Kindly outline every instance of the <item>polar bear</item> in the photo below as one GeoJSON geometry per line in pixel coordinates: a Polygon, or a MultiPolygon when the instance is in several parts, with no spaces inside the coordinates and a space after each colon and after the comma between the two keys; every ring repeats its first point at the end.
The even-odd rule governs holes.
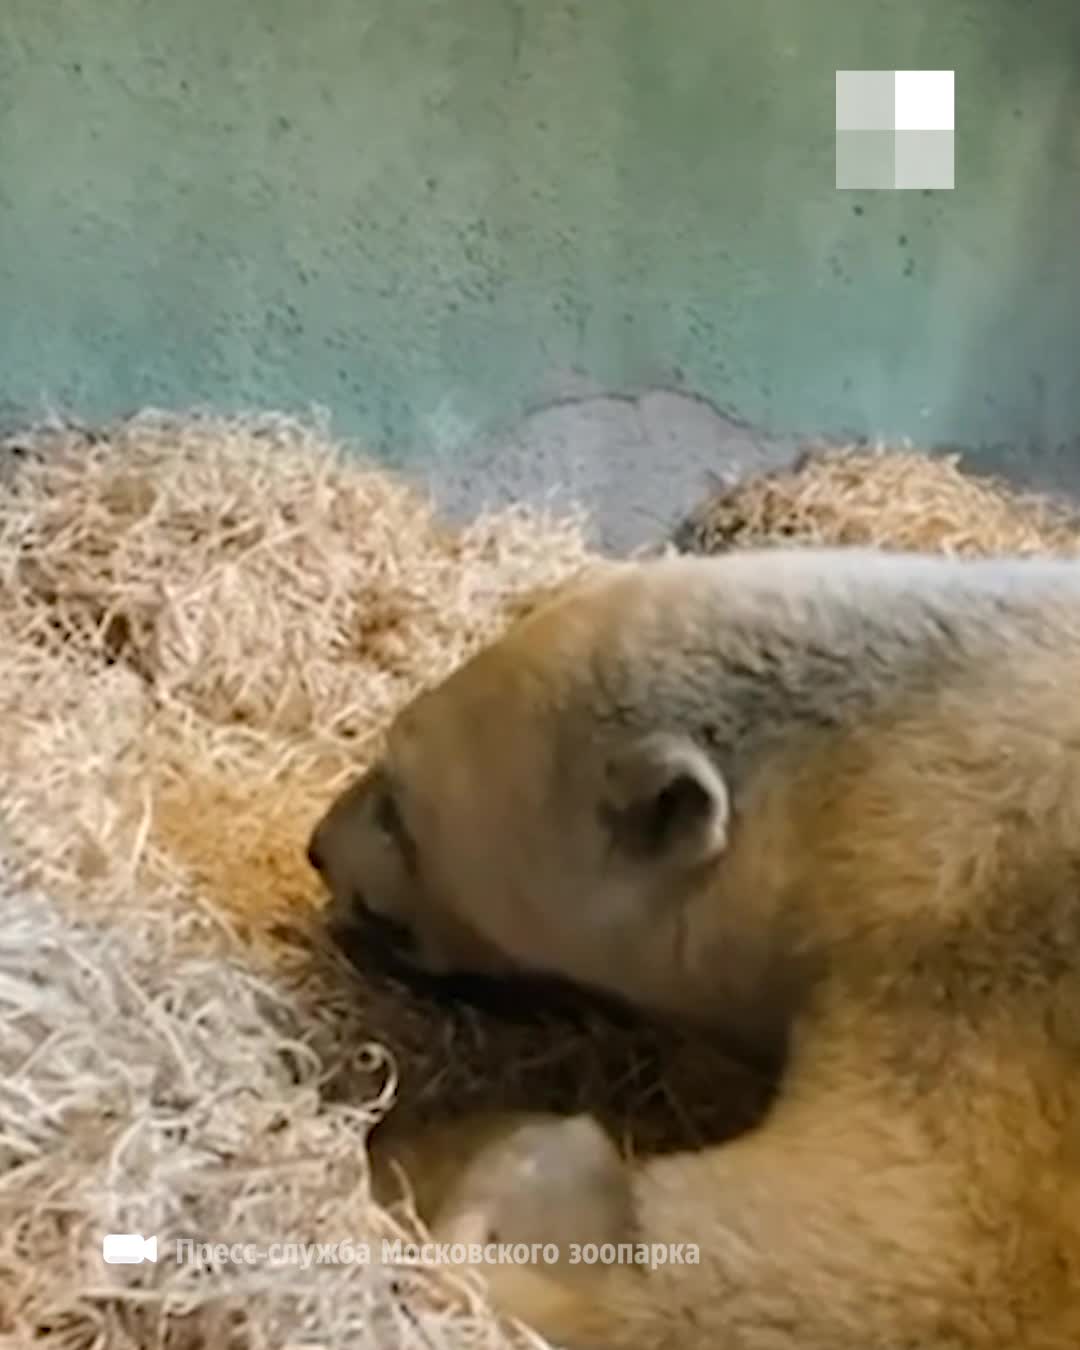
{"type": "MultiPolygon", "coordinates": [[[[799,548],[613,563],[552,599],[403,709],[390,728],[383,757],[329,806],[308,847],[339,912],[358,916],[401,957],[425,971],[554,974],[671,1018],[690,1019],[784,1062],[780,1091],[760,1127],[725,1145],[625,1165],[597,1194],[625,1188],[628,1235],[700,1255],[696,1263],[594,1266],[587,1281],[542,1267],[492,1269],[492,1294],[504,1310],[575,1350],[1075,1350],[1080,1341],[1080,562],[1010,559],[971,561],[867,551],[799,548]]],[[[530,1233],[543,1230],[543,1195],[517,1172],[511,1194],[459,1198],[460,1213],[527,1214],[530,1233]]],[[[553,1233],[572,1231],[572,1220],[549,1209],[553,1233]]],[[[550,1186],[551,1149],[532,1185],[550,1186]]],[[[483,1177],[483,1163],[487,1141],[468,1166],[483,1177]]]]}

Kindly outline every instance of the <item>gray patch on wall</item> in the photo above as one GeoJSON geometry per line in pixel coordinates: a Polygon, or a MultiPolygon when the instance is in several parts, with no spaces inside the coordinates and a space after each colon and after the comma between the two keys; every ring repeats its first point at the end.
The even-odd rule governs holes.
{"type": "Polygon", "coordinates": [[[656,389],[633,396],[586,392],[549,401],[528,414],[511,434],[453,447],[452,452],[423,457],[422,480],[445,513],[460,520],[479,511],[521,501],[558,507],[579,501],[590,511],[596,546],[620,554],[661,539],[709,488],[710,480],[733,481],[747,473],[766,471],[789,462],[797,449],[794,439],[768,439],[719,410],[702,398],[656,389]]]}

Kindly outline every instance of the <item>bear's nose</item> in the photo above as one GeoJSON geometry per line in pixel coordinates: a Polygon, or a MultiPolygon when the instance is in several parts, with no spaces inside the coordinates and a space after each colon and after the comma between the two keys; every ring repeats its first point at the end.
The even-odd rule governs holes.
{"type": "Polygon", "coordinates": [[[312,834],[309,840],[306,852],[307,859],[312,868],[321,875],[325,867],[325,860],[321,847],[318,828],[312,834]]]}

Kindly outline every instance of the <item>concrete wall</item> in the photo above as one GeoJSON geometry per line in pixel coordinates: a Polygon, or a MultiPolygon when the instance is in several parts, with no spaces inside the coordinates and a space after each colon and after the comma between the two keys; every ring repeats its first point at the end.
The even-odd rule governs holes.
{"type": "Polygon", "coordinates": [[[0,15],[0,410],[10,422],[55,405],[93,419],[145,404],[330,408],[336,430],[431,473],[448,496],[470,501],[564,481],[601,499],[610,512],[664,515],[702,462],[715,462],[731,439],[770,448],[791,434],[870,434],[1031,451],[1052,476],[1080,434],[1080,12],[1076,0],[332,0],[5,0],[0,15]],[[833,188],[833,72],[838,68],[956,68],[957,188],[952,193],[838,193],[833,188]],[[656,388],[686,393],[645,403],[609,398],[656,388]]]}

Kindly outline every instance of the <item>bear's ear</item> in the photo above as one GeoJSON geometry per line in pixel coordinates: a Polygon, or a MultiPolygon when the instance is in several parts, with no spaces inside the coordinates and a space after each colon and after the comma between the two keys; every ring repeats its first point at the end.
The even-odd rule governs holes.
{"type": "Polygon", "coordinates": [[[645,736],[608,756],[600,815],[617,849],[642,861],[664,861],[679,867],[693,868],[721,854],[727,843],[730,809],[729,795],[724,779],[705,752],[688,736],[661,733],[645,736]]]}

